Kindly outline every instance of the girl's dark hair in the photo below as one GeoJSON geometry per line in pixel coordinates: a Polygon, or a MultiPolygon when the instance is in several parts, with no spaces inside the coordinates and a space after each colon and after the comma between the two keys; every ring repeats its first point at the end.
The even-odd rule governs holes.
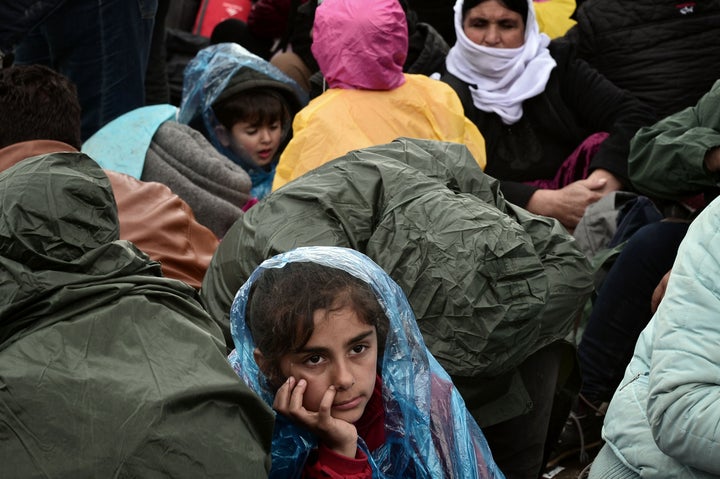
{"type": "MultiPolygon", "coordinates": [[[[520,14],[523,20],[523,24],[527,24],[528,6],[527,0],[496,0],[507,8],[520,14]]],[[[464,0],[461,10],[462,14],[462,19],[465,20],[467,12],[471,9],[488,0],[464,0]]]]}
{"type": "Polygon", "coordinates": [[[217,119],[229,131],[237,122],[244,121],[253,125],[267,125],[279,120],[284,129],[290,118],[289,110],[282,94],[270,88],[252,88],[237,93],[213,106],[213,110],[217,119]]]}
{"type": "Polygon", "coordinates": [[[282,383],[279,367],[281,357],[288,353],[299,351],[307,343],[314,331],[313,313],[319,309],[337,310],[346,307],[351,307],[364,322],[376,328],[378,340],[378,356],[382,355],[388,328],[388,320],[370,285],[342,270],[309,262],[293,262],[282,268],[269,268],[252,284],[246,309],[246,322],[256,345],[266,361],[265,373],[270,383],[276,386],[282,383]]]}

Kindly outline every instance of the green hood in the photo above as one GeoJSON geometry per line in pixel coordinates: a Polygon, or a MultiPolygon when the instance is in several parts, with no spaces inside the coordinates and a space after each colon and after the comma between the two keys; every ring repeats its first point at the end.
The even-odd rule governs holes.
{"type": "Polygon", "coordinates": [[[0,373],[0,465],[12,477],[202,477],[264,477],[267,473],[273,417],[270,409],[241,382],[228,363],[217,327],[197,302],[192,288],[181,282],[161,277],[160,266],[127,241],[119,241],[116,207],[109,181],[98,165],[83,153],[59,153],[27,159],[0,174],[0,373]]]}

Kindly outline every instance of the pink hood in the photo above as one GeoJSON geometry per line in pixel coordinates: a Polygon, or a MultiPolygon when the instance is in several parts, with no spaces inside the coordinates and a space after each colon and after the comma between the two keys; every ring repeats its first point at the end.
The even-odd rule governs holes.
{"type": "Polygon", "coordinates": [[[314,22],[312,52],[330,88],[378,90],[391,90],[404,84],[403,66],[408,52],[408,33],[406,16],[398,0],[324,0],[317,9],[314,22]]]}

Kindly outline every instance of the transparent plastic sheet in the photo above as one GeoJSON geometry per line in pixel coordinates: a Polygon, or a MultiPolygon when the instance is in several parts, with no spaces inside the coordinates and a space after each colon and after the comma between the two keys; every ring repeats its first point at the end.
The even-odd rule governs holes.
{"type": "MultiPolygon", "coordinates": [[[[217,150],[248,171],[254,186],[261,183],[275,173],[259,169],[255,169],[243,158],[221,144],[214,132],[219,123],[211,106],[228,86],[237,72],[242,68],[248,68],[267,78],[266,82],[254,84],[257,86],[267,86],[274,81],[294,92],[301,107],[307,104],[308,96],[295,81],[267,61],[253,54],[243,47],[235,43],[221,43],[203,48],[188,64],[184,72],[182,101],[178,115],[178,122],[186,124],[190,124],[201,119],[210,141],[217,150]]],[[[289,132],[290,127],[288,123],[284,136],[289,132]]]]}
{"type": "MultiPolygon", "coordinates": [[[[494,462],[482,432],[467,410],[463,401],[447,374],[426,348],[409,304],[402,290],[384,271],[365,255],[354,250],[337,247],[302,247],[269,259],[259,266],[237,293],[231,309],[231,330],[236,348],[230,355],[230,362],[237,373],[267,404],[272,405],[273,394],[253,358],[254,342],[245,324],[245,309],[251,285],[265,268],[281,268],[291,262],[312,262],[343,270],[371,285],[386,313],[390,324],[381,370],[386,423],[386,443],[370,453],[360,440],[360,446],[369,456],[374,478],[418,477],[504,478],[494,462]]],[[[308,452],[317,444],[311,433],[278,415],[273,438],[271,477],[300,477],[308,452]]]]}

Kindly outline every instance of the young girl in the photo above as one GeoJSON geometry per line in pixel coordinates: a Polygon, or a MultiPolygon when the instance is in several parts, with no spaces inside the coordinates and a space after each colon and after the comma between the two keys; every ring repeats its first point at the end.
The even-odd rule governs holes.
{"type": "Polygon", "coordinates": [[[389,276],[366,256],[349,248],[305,246],[262,262],[237,294],[231,310],[231,327],[236,349],[229,358],[241,378],[278,412],[273,439],[271,477],[427,477],[504,478],[494,462],[484,438],[445,371],[427,350],[403,291],[389,276]]]}
{"type": "Polygon", "coordinates": [[[234,43],[220,43],[201,50],[186,68],[183,81],[183,97],[177,121],[188,124],[202,132],[220,152],[241,166],[249,173],[253,186],[251,192],[258,200],[268,194],[275,174],[275,167],[283,146],[289,140],[291,123],[294,116],[307,102],[307,96],[294,81],[268,62],[234,43]]]}

